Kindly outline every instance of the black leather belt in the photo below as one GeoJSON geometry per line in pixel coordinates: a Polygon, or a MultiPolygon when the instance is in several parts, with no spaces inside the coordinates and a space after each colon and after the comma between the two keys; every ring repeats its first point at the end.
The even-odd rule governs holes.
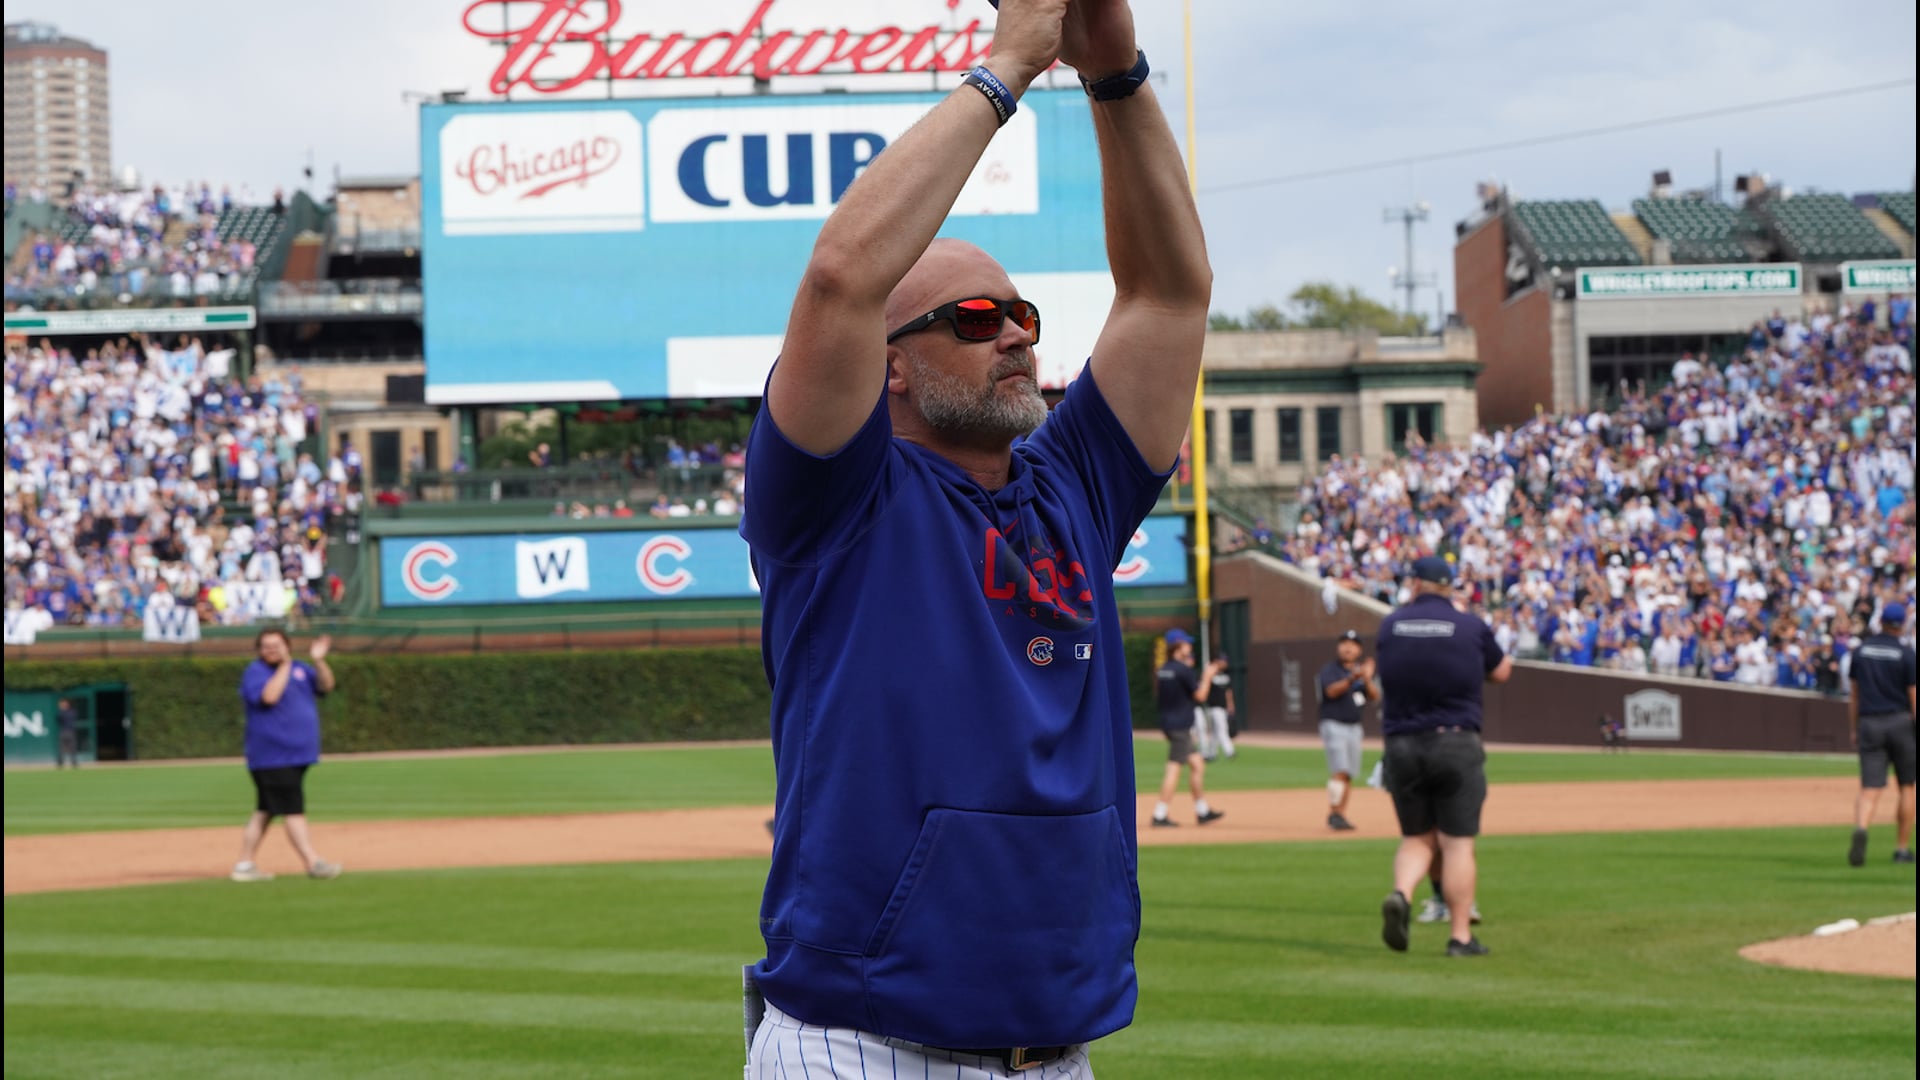
{"type": "Polygon", "coordinates": [[[953,1048],[928,1046],[927,1049],[951,1055],[968,1055],[981,1058],[998,1060],[1010,1073],[1039,1068],[1067,1056],[1076,1048],[1072,1045],[1060,1046],[977,1048],[953,1048]]]}

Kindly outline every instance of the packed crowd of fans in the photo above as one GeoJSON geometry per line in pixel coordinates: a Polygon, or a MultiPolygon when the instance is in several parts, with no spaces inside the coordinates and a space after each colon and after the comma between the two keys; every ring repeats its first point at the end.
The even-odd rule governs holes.
{"type": "MultiPolygon", "coordinates": [[[[127,297],[152,293],[176,299],[219,294],[245,287],[258,254],[253,242],[219,236],[219,216],[236,205],[248,205],[246,192],[238,202],[229,187],[215,194],[207,182],[171,188],[155,184],[150,190],[123,192],[81,186],[65,197],[53,196],[65,228],[29,233],[8,268],[5,289],[6,300],[23,303],[101,293],[127,297]]],[[[10,214],[18,197],[34,203],[50,201],[44,191],[19,192],[10,183],[5,194],[10,214]]],[[[285,209],[279,193],[274,206],[285,209]]]]}
{"type": "Polygon", "coordinates": [[[5,606],[34,612],[44,625],[138,626],[149,603],[195,605],[205,626],[312,613],[342,589],[325,565],[328,528],[335,517],[359,512],[358,458],[329,457],[324,468],[304,449],[319,418],[315,405],[302,400],[298,373],[241,381],[230,371],[233,349],[206,349],[199,338],[180,338],[171,348],[138,334],[78,354],[44,339],[31,347],[11,345],[5,350],[5,606]]]}
{"type": "MultiPolygon", "coordinates": [[[[1337,583],[1397,603],[1412,559],[1435,551],[1455,562],[1461,603],[1484,615],[1507,650],[1566,663],[1831,692],[1840,686],[1846,653],[1894,599],[1911,602],[1915,588],[1915,387],[1910,297],[1756,322],[1744,351],[1723,366],[1686,355],[1676,364],[1671,385],[1628,393],[1619,409],[1580,415],[1543,415],[1521,426],[1476,434],[1465,448],[1410,444],[1404,458],[1332,460],[1301,491],[1303,513],[1295,531],[1274,541],[1284,558],[1337,583]]],[[[1912,625],[1887,630],[1911,640],[1912,625]]]]}

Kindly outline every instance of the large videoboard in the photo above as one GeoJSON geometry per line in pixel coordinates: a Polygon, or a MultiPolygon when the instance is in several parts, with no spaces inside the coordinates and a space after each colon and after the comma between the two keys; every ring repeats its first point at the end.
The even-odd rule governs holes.
{"type": "MultiPolygon", "coordinates": [[[[779,348],[788,308],[820,225],[861,170],[944,96],[933,92],[431,105],[421,110],[427,401],[448,405],[758,396],[779,348]]],[[[1040,354],[1042,383],[1059,386],[1080,369],[1112,299],[1101,217],[1097,150],[1086,97],[1076,89],[1029,92],[970,178],[942,234],[978,243],[1006,266],[1021,293],[1039,304],[1047,323],[1040,354]]]]}

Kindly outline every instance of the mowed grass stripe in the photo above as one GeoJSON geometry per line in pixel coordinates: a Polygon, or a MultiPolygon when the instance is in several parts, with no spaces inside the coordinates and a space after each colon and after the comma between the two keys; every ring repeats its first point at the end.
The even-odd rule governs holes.
{"type": "MultiPolygon", "coordinates": [[[[638,749],[434,758],[325,760],[307,779],[310,811],[317,820],[339,821],[583,813],[771,804],[774,773],[768,747],[638,749]]],[[[3,789],[6,835],[222,825],[241,823],[254,802],[251,782],[238,764],[9,772],[3,789]]],[[[1494,783],[1844,776],[1854,769],[1851,757],[1642,752],[1613,755],[1577,752],[1495,752],[1487,768],[1494,783]]],[[[1320,787],[1327,779],[1320,750],[1246,747],[1231,761],[1218,762],[1208,770],[1207,785],[1217,791],[1320,787]]],[[[1156,790],[1164,764],[1163,743],[1144,738],[1136,744],[1137,791],[1156,790]]]]}
{"type": "Polygon", "coordinates": [[[437,945],[403,942],[332,942],[318,951],[309,942],[278,939],[237,940],[211,937],[174,937],[20,932],[6,935],[8,957],[92,958],[126,964],[149,961],[235,965],[277,966],[290,970],[319,967],[541,972],[568,975],[645,976],[704,976],[739,960],[737,956],[669,949],[649,951],[596,948],[553,949],[490,945],[437,945]]]}
{"type": "Polygon", "coordinates": [[[535,994],[497,990],[422,989],[360,983],[334,986],[302,985],[285,980],[253,982],[234,980],[117,977],[111,975],[9,974],[4,978],[6,999],[107,1013],[122,1009],[180,1013],[251,1014],[308,1020],[374,1020],[425,1024],[454,1023],[630,1033],[643,1016],[649,1032],[688,1033],[711,1030],[712,1013],[708,1004],[665,995],[630,993],[619,997],[549,991],[535,994]]]}
{"type": "MultiPolygon", "coordinates": [[[[1440,955],[1445,930],[1416,925],[1413,952],[1392,955],[1377,941],[1393,840],[1146,849],[1140,854],[1146,921],[1138,951],[1142,995],[1134,1026],[1100,1043],[1093,1060],[1102,1079],[1311,1077],[1911,1076],[1915,1058],[1914,983],[1787,971],[1738,960],[1737,946],[1830,921],[1912,909],[1914,871],[1885,862],[1885,829],[1868,868],[1846,868],[1844,829],[1487,838],[1481,860],[1490,958],[1463,963],[1440,955]]],[[[764,860],[352,875],[324,887],[253,889],[219,882],[7,899],[6,1052],[9,1076],[238,1076],[249,1052],[304,1076],[488,1077],[475,1062],[513,1063],[511,1076],[735,1076],[740,1064],[738,963],[760,954],[756,917],[764,860]],[[570,969],[592,948],[606,948],[613,971],[570,969]]]]}

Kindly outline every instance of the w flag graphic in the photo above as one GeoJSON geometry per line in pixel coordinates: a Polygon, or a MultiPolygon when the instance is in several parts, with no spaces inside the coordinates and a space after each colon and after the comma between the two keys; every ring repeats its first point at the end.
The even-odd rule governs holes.
{"type": "Polygon", "coordinates": [[[587,546],[584,538],[569,537],[549,541],[515,542],[516,593],[522,599],[542,598],[569,591],[587,592],[590,588],[587,546]]]}
{"type": "Polygon", "coordinates": [[[146,642],[185,644],[199,641],[201,636],[198,614],[194,607],[182,605],[172,606],[150,604],[144,614],[142,639],[146,642]]]}

